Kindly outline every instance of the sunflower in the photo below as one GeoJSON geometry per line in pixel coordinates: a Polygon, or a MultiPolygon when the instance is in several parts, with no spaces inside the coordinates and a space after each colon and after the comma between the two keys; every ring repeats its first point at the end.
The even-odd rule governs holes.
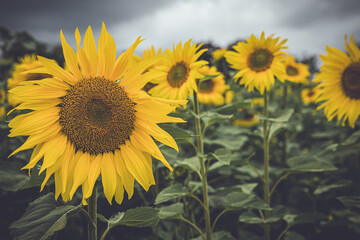
{"type": "Polygon", "coordinates": [[[296,83],[308,84],[309,83],[309,79],[307,78],[311,75],[306,64],[296,62],[295,57],[289,55],[284,59],[285,67],[285,74],[284,76],[285,80],[296,83]]]}
{"type": "Polygon", "coordinates": [[[197,92],[197,85],[196,80],[204,76],[198,72],[199,68],[208,62],[203,60],[196,61],[206,49],[198,50],[203,45],[190,44],[191,40],[188,40],[183,47],[181,42],[175,47],[173,47],[173,51],[166,49],[165,54],[160,65],[157,66],[150,70],[151,73],[157,76],[151,80],[151,83],[158,84],[149,90],[149,94],[155,97],[176,100],[184,100],[195,91],[197,92]]]}
{"type": "MultiPolygon", "coordinates": [[[[7,86],[9,90],[13,88],[23,81],[39,80],[44,78],[48,78],[52,76],[51,75],[44,73],[39,72],[37,73],[26,73],[26,71],[30,71],[29,70],[41,68],[43,66],[41,62],[37,60],[35,55],[27,55],[20,59],[19,63],[16,63],[11,77],[7,80],[7,86]]],[[[8,94],[8,101],[9,105],[14,106],[15,106],[20,103],[19,101],[14,99],[12,95],[13,94],[8,94]]]]}
{"type": "Polygon", "coordinates": [[[2,119],[5,115],[6,110],[5,108],[5,104],[6,94],[4,89],[2,88],[0,88],[0,119],[2,119]]]}
{"type": "Polygon", "coordinates": [[[238,109],[238,110],[242,116],[240,119],[238,119],[234,120],[233,124],[239,126],[248,128],[251,127],[256,126],[260,121],[259,119],[255,117],[256,113],[249,111],[245,109],[238,109]]]}
{"type": "Polygon", "coordinates": [[[354,127],[357,119],[360,114],[360,51],[355,43],[352,35],[348,45],[347,41],[347,37],[345,34],[345,48],[348,54],[338,49],[327,46],[326,51],[329,55],[320,55],[320,57],[324,63],[321,67],[321,71],[315,77],[314,82],[320,83],[317,87],[319,91],[319,95],[316,100],[316,102],[323,102],[317,109],[324,109],[324,113],[330,122],[336,115],[339,124],[340,122],[344,126],[347,119],[350,126],[354,127]]]}
{"type": "Polygon", "coordinates": [[[262,95],[265,90],[269,90],[276,78],[283,82],[284,68],[282,60],[282,55],[286,53],[280,50],[288,48],[282,45],[286,44],[287,38],[278,43],[279,38],[273,38],[273,34],[266,39],[263,31],[259,40],[252,33],[251,37],[244,42],[239,42],[233,47],[235,51],[227,51],[225,54],[225,58],[232,68],[239,70],[234,77],[235,81],[240,78],[239,84],[244,84],[250,93],[255,87],[262,95]]]}
{"type": "Polygon", "coordinates": [[[316,88],[306,88],[301,91],[301,98],[304,104],[308,104],[315,101],[319,94],[319,90],[316,88]]]}
{"type": "Polygon", "coordinates": [[[212,56],[215,61],[218,61],[224,57],[224,55],[227,50],[228,49],[220,48],[218,49],[217,49],[212,52],[212,56]]]}
{"type": "MultiPolygon", "coordinates": [[[[61,30],[60,35],[64,55],[69,71],[65,70],[57,65],[55,61],[39,56],[37,57],[44,66],[40,71],[54,77],[35,81],[9,90],[22,102],[16,109],[31,109],[31,112],[17,116],[9,124],[11,137],[22,135],[29,136],[25,143],[11,154],[35,147],[29,163],[22,169],[31,169],[43,158],[40,173],[46,170],[46,176],[41,186],[41,191],[49,178],[53,173],[55,178],[55,193],[56,199],[61,194],[64,201],[71,200],[76,190],[81,186],[83,195],[83,204],[92,194],[95,183],[100,174],[105,195],[110,204],[114,196],[117,203],[122,203],[125,188],[129,198],[133,195],[134,187],[134,178],[146,190],[155,183],[152,171],[152,157],[161,161],[168,169],[172,170],[152,138],[178,150],[177,144],[171,136],[159,127],[156,123],[169,122],[183,122],[182,119],[166,116],[175,109],[171,105],[180,102],[153,98],[140,90],[152,76],[148,73],[142,75],[143,71],[160,59],[156,58],[145,60],[129,67],[129,61],[137,45],[142,41],[139,37],[128,50],[123,53],[116,59],[116,47],[113,39],[103,23],[97,49],[90,25],[84,36],[83,48],[80,46],[81,36],[77,28],[75,32],[77,51],[76,53],[66,41],[61,30]]],[[[37,72],[37,69],[29,72],[37,72]]]]}
{"type": "Polygon", "coordinates": [[[260,121],[260,119],[256,118],[256,114],[257,116],[259,113],[257,110],[264,105],[264,99],[262,98],[253,98],[251,104],[252,109],[247,109],[239,108],[238,111],[240,114],[240,118],[236,119],[233,123],[235,125],[236,125],[249,128],[249,127],[256,126],[260,121]]]}
{"type": "Polygon", "coordinates": [[[199,72],[204,75],[217,75],[216,77],[209,79],[203,81],[198,84],[198,98],[200,103],[205,103],[203,104],[211,105],[212,104],[217,106],[225,104],[224,103],[224,98],[223,93],[224,95],[225,90],[229,88],[229,86],[225,84],[224,75],[217,71],[216,67],[203,66],[203,67],[199,69],[199,72]]]}

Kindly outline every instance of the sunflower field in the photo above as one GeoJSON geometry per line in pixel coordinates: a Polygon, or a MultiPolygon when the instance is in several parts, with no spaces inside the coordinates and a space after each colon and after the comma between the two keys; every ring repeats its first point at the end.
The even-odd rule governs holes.
{"type": "Polygon", "coordinates": [[[209,42],[175,42],[170,49],[149,48],[140,53],[136,49],[145,40],[139,37],[126,49],[116,49],[116,43],[103,22],[100,37],[95,39],[90,25],[84,33],[76,29],[74,34],[75,46],[60,32],[61,46],[49,47],[24,31],[15,33],[0,27],[0,182],[1,210],[0,239],[31,240],[45,239],[102,240],[110,239],[133,240],[236,240],[329,240],[334,239],[359,240],[360,234],[360,50],[352,35],[344,35],[344,50],[325,45],[326,55],[301,57],[289,55],[286,36],[269,33],[255,33],[222,49],[209,42]]]}

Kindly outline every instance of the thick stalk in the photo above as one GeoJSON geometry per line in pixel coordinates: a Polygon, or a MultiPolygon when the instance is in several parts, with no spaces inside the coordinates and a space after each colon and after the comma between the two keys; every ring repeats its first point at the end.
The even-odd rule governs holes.
{"type": "MultiPolygon", "coordinates": [[[[268,120],[264,119],[263,122],[263,139],[264,161],[264,173],[263,180],[264,182],[263,193],[264,202],[270,206],[270,193],[269,172],[269,141],[268,120]]],[[[269,93],[265,89],[264,96],[264,105],[263,114],[266,119],[268,116],[268,109],[269,93]]],[[[271,225],[267,224],[264,226],[265,230],[265,239],[268,240],[270,239],[270,226],[271,225]]],[[[271,213],[267,210],[265,210],[264,213],[265,220],[269,218],[271,213]]]]}
{"type": "Polygon", "coordinates": [[[88,240],[97,240],[97,185],[96,183],[91,196],[88,200],[88,213],[90,217],[91,222],[88,223],[88,240]]]}
{"type": "Polygon", "coordinates": [[[196,115],[195,118],[195,128],[197,139],[197,152],[200,153],[199,156],[200,165],[201,177],[203,193],[204,215],[205,220],[206,238],[207,240],[211,240],[212,238],[212,233],[210,216],[209,203],[208,193],[207,176],[207,170],[205,164],[205,160],[202,156],[204,155],[204,151],[203,138],[201,128],[201,124],[199,114],[200,116],[199,104],[196,91],[195,93],[194,91],[194,111],[196,115]]]}

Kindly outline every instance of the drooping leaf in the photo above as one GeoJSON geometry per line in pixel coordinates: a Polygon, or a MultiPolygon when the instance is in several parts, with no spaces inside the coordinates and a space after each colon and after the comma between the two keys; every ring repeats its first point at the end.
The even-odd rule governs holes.
{"type": "Polygon", "coordinates": [[[286,109],[279,111],[278,115],[280,116],[276,118],[267,118],[263,116],[259,115],[256,116],[256,118],[258,118],[262,120],[266,120],[271,122],[280,123],[288,122],[294,111],[294,109],[286,109]]]}
{"type": "Polygon", "coordinates": [[[186,189],[182,184],[178,183],[170,186],[162,190],[157,196],[155,202],[155,204],[158,204],[175,199],[181,197],[187,196],[189,193],[186,189]]]}
{"type": "Polygon", "coordinates": [[[340,196],[342,197],[337,197],[337,199],[341,201],[345,206],[351,208],[353,207],[360,208],[360,196],[340,196]]]}
{"type": "Polygon", "coordinates": [[[175,165],[176,167],[178,166],[185,167],[195,172],[199,172],[200,171],[200,167],[199,158],[196,156],[182,160],[178,160],[175,165]]]}
{"type": "Polygon", "coordinates": [[[333,171],[338,169],[334,166],[334,165],[327,161],[318,158],[314,156],[298,156],[290,158],[289,158],[287,162],[289,166],[289,171],[302,172],[316,172],[333,171]]]}
{"type": "Polygon", "coordinates": [[[167,132],[173,137],[175,141],[179,142],[183,141],[187,141],[190,140],[191,136],[191,134],[185,130],[178,127],[170,124],[161,123],[159,124],[158,124],[163,130],[167,132]]]}
{"type": "Polygon", "coordinates": [[[183,203],[174,203],[174,204],[167,206],[161,207],[159,213],[159,218],[162,219],[178,219],[182,217],[183,209],[184,206],[183,203]]]}
{"type": "Polygon", "coordinates": [[[202,114],[200,116],[205,125],[205,129],[206,128],[216,123],[224,121],[229,119],[234,115],[226,115],[220,114],[216,112],[206,112],[202,114]]]}
{"type": "Polygon", "coordinates": [[[8,191],[15,192],[21,189],[21,187],[29,181],[29,176],[28,176],[24,174],[16,173],[8,171],[0,170],[0,189],[4,191],[8,191]]]}
{"type": "Polygon", "coordinates": [[[250,209],[254,209],[271,210],[271,207],[267,204],[264,201],[254,194],[247,194],[243,192],[231,192],[233,193],[229,193],[226,197],[228,202],[227,204],[227,208],[231,208],[250,209]]]}
{"type": "Polygon", "coordinates": [[[43,240],[47,239],[54,234],[54,232],[61,230],[66,226],[67,220],[71,215],[76,214],[81,207],[79,206],[61,205],[56,202],[54,198],[54,194],[50,193],[37,199],[34,202],[30,203],[23,216],[18,220],[13,223],[10,227],[11,232],[13,235],[15,240],[27,240],[38,239],[43,240]]]}
{"type": "Polygon", "coordinates": [[[219,148],[221,149],[217,149],[214,153],[211,153],[211,157],[212,156],[217,160],[221,162],[226,165],[229,165],[232,158],[231,152],[232,151],[226,148],[219,148]]]}
{"type": "Polygon", "coordinates": [[[352,182],[349,180],[341,180],[336,183],[329,185],[325,185],[317,187],[314,192],[315,195],[320,194],[327,192],[332,189],[336,188],[340,188],[345,187],[351,184],[352,182]]]}
{"type": "Polygon", "coordinates": [[[158,217],[159,209],[154,208],[150,207],[137,207],[139,208],[130,209],[123,213],[119,213],[117,214],[108,221],[108,227],[111,227],[115,225],[122,225],[134,227],[147,227],[156,226],[159,220],[159,215],[158,217]]]}
{"type": "Polygon", "coordinates": [[[340,145],[345,146],[351,145],[355,143],[356,143],[360,142],[358,141],[360,137],[360,131],[358,131],[354,133],[350,136],[340,145]]]}

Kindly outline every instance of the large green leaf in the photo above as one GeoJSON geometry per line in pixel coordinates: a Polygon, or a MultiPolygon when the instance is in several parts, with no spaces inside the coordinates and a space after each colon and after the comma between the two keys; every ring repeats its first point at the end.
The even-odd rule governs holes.
{"type": "Polygon", "coordinates": [[[174,203],[174,204],[167,206],[161,207],[159,213],[159,218],[162,219],[178,219],[182,218],[183,208],[184,207],[183,203],[174,203]]]}
{"type": "Polygon", "coordinates": [[[179,184],[172,185],[162,190],[157,196],[155,202],[155,204],[158,204],[175,199],[181,197],[187,196],[189,193],[186,189],[182,184],[178,183],[179,184]]]}
{"type": "Polygon", "coordinates": [[[13,235],[15,240],[29,240],[38,239],[43,240],[47,239],[54,234],[54,232],[61,230],[66,226],[68,217],[76,213],[80,208],[80,206],[61,205],[56,202],[54,198],[54,194],[50,193],[46,195],[35,200],[34,202],[30,203],[23,216],[18,220],[13,223],[10,227],[11,232],[13,235]]]}
{"type": "Polygon", "coordinates": [[[226,148],[219,148],[221,149],[217,149],[214,153],[209,154],[213,157],[220,162],[221,162],[226,165],[229,165],[232,158],[231,152],[232,151],[226,148]]]}
{"type": "Polygon", "coordinates": [[[351,145],[355,143],[359,143],[359,141],[358,141],[360,137],[360,131],[358,131],[354,133],[344,141],[341,145],[346,146],[351,145]]]}
{"type": "Polygon", "coordinates": [[[270,206],[264,202],[264,201],[254,194],[247,194],[243,192],[232,192],[227,195],[226,198],[228,202],[227,204],[227,208],[231,208],[231,209],[235,208],[244,209],[254,209],[271,210],[270,206]]]}
{"type": "Polygon", "coordinates": [[[124,213],[119,213],[112,217],[108,222],[108,226],[109,228],[114,226],[121,225],[129,226],[134,227],[147,227],[156,226],[159,220],[159,215],[158,217],[159,209],[154,208],[150,207],[139,207],[137,208],[128,210],[124,213]]]}
{"type": "Polygon", "coordinates": [[[327,192],[332,189],[336,188],[340,188],[348,186],[353,182],[349,180],[341,180],[333,184],[329,185],[325,185],[319,186],[315,189],[314,193],[315,195],[320,194],[327,192]]]}
{"type": "Polygon", "coordinates": [[[14,192],[20,190],[22,186],[28,182],[30,177],[24,174],[15,173],[11,171],[8,171],[0,170],[0,189],[4,191],[9,191],[14,192]]]}
{"type": "Polygon", "coordinates": [[[314,222],[323,219],[325,216],[323,214],[315,212],[308,212],[310,213],[292,214],[288,214],[283,217],[283,218],[288,224],[289,225],[294,225],[308,223],[314,222]]]}
{"type": "Polygon", "coordinates": [[[334,165],[327,161],[318,158],[314,156],[298,156],[287,159],[287,162],[290,168],[288,169],[289,171],[302,172],[316,172],[333,171],[338,169],[334,166],[334,165]]]}
{"type": "Polygon", "coordinates": [[[199,158],[196,156],[182,160],[177,160],[175,167],[179,166],[188,168],[189,169],[195,172],[199,172],[200,170],[200,165],[199,158]]]}
{"type": "Polygon", "coordinates": [[[276,217],[271,216],[267,219],[265,220],[261,218],[252,212],[250,211],[246,211],[239,216],[238,220],[241,222],[243,222],[251,224],[265,224],[275,222],[280,220],[280,218],[276,216],[276,217]]]}
{"type": "Polygon", "coordinates": [[[238,111],[239,108],[246,109],[250,109],[251,107],[251,100],[245,100],[243,101],[239,101],[224,105],[225,106],[220,107],[215,110],[216,111],[219,113],[224,114],[233,114],[233,113],[238,111]]]}
{"type": "Polygon", "coordinates": [[[216,123],[224,121],[229,119],[234,115],[226,115],[220,114],[216,112],[206,112],[202,114],[200,116],[205,125],[204,129],[216,123]]]}
{"type": "Polygon", "coordinates": [[[294,109],[286,109],[279,111],[278,115],[280,116],[276,118],[267,118],[263,116],[259,115],[256,116],[256,118],[258,118],[262,120],[266,120],[271,122],[280,123],[288,122],[292,115],[294,111],[294,109]]]}
{"type": "Polygon", "coordinates": [[[181,142],[182,141],[186,141],[190,140],[191,136],[191,134],[185,130],[182,129],[176,126],[169,124],[162,123],[158,125],[163,129],[163,130],[167,132],[173,137],[175,141],[181,142]]]}
{"type": "Polygon", "coordinates": [[[345,206],[351,208],[353,207],[360,208],[360,196],[343,196],[341,197],[337,197],[337,199],[341,201],[345,206]]]}

